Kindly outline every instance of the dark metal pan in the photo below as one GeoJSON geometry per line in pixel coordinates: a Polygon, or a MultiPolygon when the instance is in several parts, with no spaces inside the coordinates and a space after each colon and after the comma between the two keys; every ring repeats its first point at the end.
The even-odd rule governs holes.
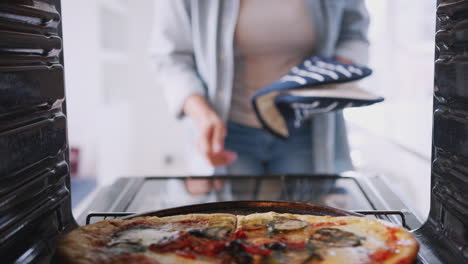
{"type": "Polygon", "coordinates": [[[200,213],[204,214],[213,213],[226,213],[239,215],[243,215],[255,213],[261,213],[273,211],[279,213],[305,214],[309,215],[328,216],[363,216],[363,215],[339,209],[309,203],[278,201],[227,201],[225,202],[220,202],[200,204],[191,205],[155,211],[146,212],[127,216],[122,219],[128,219],[143,216],[156,216],[161,217],[168,216],[200,213]]]}

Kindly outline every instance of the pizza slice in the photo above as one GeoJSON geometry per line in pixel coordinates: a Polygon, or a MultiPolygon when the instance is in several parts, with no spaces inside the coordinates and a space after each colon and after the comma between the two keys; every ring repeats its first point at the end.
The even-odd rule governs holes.
{"type": "Polygon", "coordinates": [[[148,264],[155,263],[159,264],[172,263],[220,263],[219,253],[226,247],[236,226],[236,216],[227,214],[194,214],[168,217],[143,217],[130,220],[107,220],[94,224],[78,228],[65,236],[61,242],[58,251],[65,260],[74,263],[143,263],[148,264]]]}
{"type": "Polygon", "coordinates": [[[336,217],[270,213],[254,214],[246,216],[238,216],[237,229],[235,235],[242,238],[242,249],[244,253],[249,255],[252,263],[338,263],[382,263],[387,264],[396,263],[400,264],[411,263],[415,258],[418,248],[418,243],[409,233],[402,228],[382,221],[361,217],[336,217]]]}
{"type": "Polygon", "coordinates": [[[311,253],[307,246],[307,239],[311,232],[311,228],[308,222],[298,218],[297,215],[287,214],[279,214],[271,212],[269,213],[253,214],[245,216],[238,216],[236,236],[242,239],[242,247],[246,253],[250,254],[253,263],[304,263],[310,257],[311,253]]]}

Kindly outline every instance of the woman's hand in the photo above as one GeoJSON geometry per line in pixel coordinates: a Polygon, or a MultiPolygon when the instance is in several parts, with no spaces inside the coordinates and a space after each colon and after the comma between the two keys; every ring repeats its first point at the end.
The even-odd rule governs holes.
{"type": "Polygon", "coordinates": [[[236,153],[224,149],[224,141],[227,131],[225,124],[211,108],[206,100],[202,95],[194,94],[187,98],[184,105],[184,113],[190,117],[195,123],[195,124],[200,131],[200,136],[197,140],[198,149],[202,153],[212,166],[218,167],[219,166],[225,166],[234,162],[237,157],[236,153]]]}
{"type": "Polygon", "coordinates": [[[217,179],[214,180],[210,179],[203,179],[189,178],[184,181],[184,182],[187,192],[193,195],[198,195],[205,194],[209,192],[214,189],[216,191],[221,191],[224,187],[224,181],[217,179]]]}

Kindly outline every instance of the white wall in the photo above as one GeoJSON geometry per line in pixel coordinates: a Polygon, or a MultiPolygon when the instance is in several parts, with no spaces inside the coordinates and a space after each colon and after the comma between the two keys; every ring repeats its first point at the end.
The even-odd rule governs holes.
{"type": "Polygon", "coordinates": [[[435,40],[435,0],[414,0],[410,1],[400,0],[368,0],[368,6],[371,13],[372,22],[370,30],[371,46],[371,58],[370,65],[374,70],[374,74],[365,84],[372,90],[382,95],[387,99],[384,103],[378,105],[370,111],[351,111],[349,115],[354,122],[409,148],[421,155],[430,158],[432,115],[432,102],[435,40]]]}
{"type": "Polygon", "coordinates": [[[154,0],[133,1],[130,5],[131,13],[136,15],[130,21],[132,29],[129,36],[130,40],[130,59],[129,63],[130,83],[127,96],[131,106],[131,124],[132,129],[130,155],[130,174],[137,175],[167,176],[172,175],[188,175],[185,153],[186,137],[182,123],[176,120],[174,116],[169,116],[166,103],[163,97],[162,90],[156,82],[150,61],[148,51],[151,44],[151,33],[153,25],[154,0]]]}
{"type": "Polygon", "coordinates": [[[185,158],[185,138],[181,124],[167,113],[166,106],[152,72],[148,52],[152,28],[154,0],[129,1],[121,0],[62,0],[65,58],[66,85],[69,120],[69,136],[70,146],[80,148],[81,152],[80,177],[96,177],[101,184],[109,184],[118,177],[127,176],[154,176],[183,175],[188,174],[185,158]]]}
{"type": "Polygon", "coordinates": [[[68,130],[70,146],[75,146],[80,148],[81,152],[81,175],[88,177],[94,177],[96,174],[97,136],[96,125],[97,121],[96,116],[96,112],[100,105],[102,100],[101,90],[99,88],[98,40],[99,33],[98,22],[98,12],[96,0],[62,0],[62,11],[65,63],[65,73],[68,119],[68,130]]]}
{"type": "Polygon", "coordinates": [[[374,72],[373,76],[365,82],[366,87],[386,98],[385,102],[371,107],[346,111],[346,116],[349,123],[353,159],[358,170],[371,174],[382,174],[398,194],[422,217],[428,214],[430,191],[430,168],[432,128],[432,99],[434,74],[435,28],[435,0],[368,0],[367,4],[371,14],[370,38],[371,42],[371,58],[370,65],[374,72]]]}

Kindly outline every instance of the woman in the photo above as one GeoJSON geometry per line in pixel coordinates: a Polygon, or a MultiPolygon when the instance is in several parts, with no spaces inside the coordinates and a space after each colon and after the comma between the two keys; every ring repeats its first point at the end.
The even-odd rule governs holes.
{"type": "Polygon", "coordinates": [[[230,174],[329,173],[338,173],[352,168],[342,113],[319,114],[309,123],[298,129],[292,128],[290,139],[283,141],[272,136],[261,128],[250,106],[250,95],[283,76],[293,67],[309,56],[316,55],[335,58],[344,62],[366,64],[368,49],[367,30],[369,22],[364,0],[185,0],[160,0],[157,5],[155,31],[155,41],[152,47],[153,61],[156,66],[159,82],[163,86],[172,113],[179,117],[188,116],[194,123],[199,135],[197,141],[199,151],[212,166],[218,168],[218,173],[223,172],[230,174]]]}

